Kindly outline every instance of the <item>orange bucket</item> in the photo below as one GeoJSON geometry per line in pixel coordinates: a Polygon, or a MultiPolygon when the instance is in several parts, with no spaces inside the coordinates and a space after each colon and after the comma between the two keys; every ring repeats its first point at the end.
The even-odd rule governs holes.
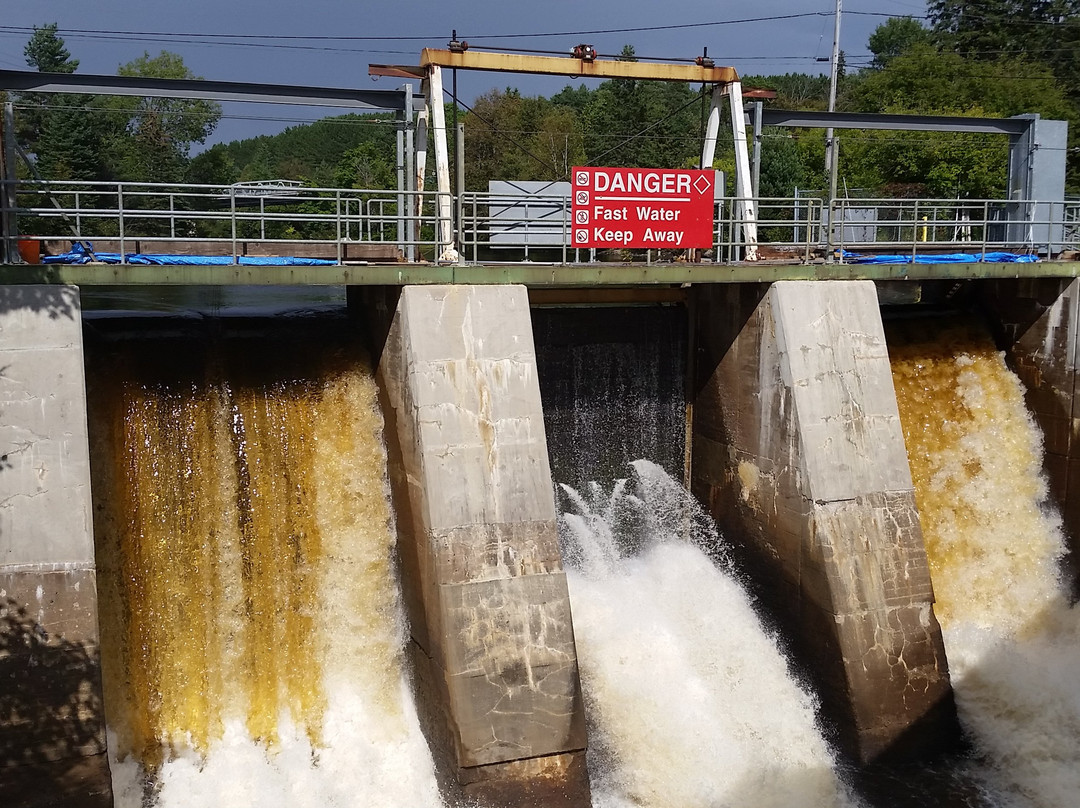
{"type": "Polygon", "coordinates": [[[41,264],[41,245],[39,241],[33,240],[18,240],[18,251],[23,261],[28,264],[41,264]]]}

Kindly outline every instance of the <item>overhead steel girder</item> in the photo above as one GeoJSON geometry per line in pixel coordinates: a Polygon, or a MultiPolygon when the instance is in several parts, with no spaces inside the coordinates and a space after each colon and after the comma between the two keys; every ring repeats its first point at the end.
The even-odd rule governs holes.
{"type": "Polygon", "coordinates": [[[762,113],[762,124],[766,126],[782,126],[804,128],[869,129],[924,131],[936,131],[1018,135],[1025,133],[1031,124],[1031,118],[984,118],[905,114],[880,114],[814,111],[795,111],[765,108],[762,113]]]}
{"type": "Polygon", "coordinates": [[[0,70],[0,90],[26,92],[142,96],[207,100],[393,110],[403,111],[405,107],[402,90],[365,90],[239,82],[75,74],[43,73],[30,71],[0,70]]]}
{"type": "Polygon", "coordinates": [[[719,66],[707,67],[690,64],[655,63],[600,59],[593,61],[568,57],[553,57],[473,51],[458,52],[426,48],[421,51],[420,65],[423,69],[432,66],[457,69],[604,78],[631,79],[721,84],[737,81],[738,75],[734,68],[719,66]]]}

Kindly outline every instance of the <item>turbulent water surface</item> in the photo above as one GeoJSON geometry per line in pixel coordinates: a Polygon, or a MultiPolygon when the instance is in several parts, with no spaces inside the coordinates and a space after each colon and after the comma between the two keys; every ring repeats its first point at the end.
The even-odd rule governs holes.
{"type": "Polygon", "coordinates": [[[1078,804],[1080,796],[1080,612],[1069,605],[1057,570],[1064,548],[1058,518],[1047,507],[1040,435],[1024,405],[1022,386],[988,336],[973,326],[960,326],[926,339],[899,332],[890,342],[894,379],[937,600],[936,612],[941,622],[961,719],[976,749],[978,775],[995,805],[1052,808],[1078,804]]]}
{"type": "Polygon", "coordinates": [[[581,672],[590,729],[589,765],[597,808],[704,808],[714,806],[745,806],[749,808],[822,808],[848,804],[829,749],[815,726],[815,700],[794,680],[775,640],[764,631],[743,588],[722,560],[723,550],[713,524],[681,486],[650,461],[635,461],[631,479],[618,481],[611,492],[594,485],[584,492],[563,488],[568,511],[561,518],[560,530],[566,556],[581,672]]]}

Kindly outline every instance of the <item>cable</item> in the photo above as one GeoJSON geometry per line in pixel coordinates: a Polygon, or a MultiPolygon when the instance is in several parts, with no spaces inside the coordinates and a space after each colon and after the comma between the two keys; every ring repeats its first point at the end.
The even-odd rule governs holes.
{"type": "MultiPolygon", "coordinates": [[[[82,34],[102,34],[138,37],[167,37],[215,39],[240,39],[290,41],[436,41],[445,38],[445,34],[432,36],[401,36],[307,35],[237,34],[149,31],[130,31],[103,29],[64,29],[57,32],[67,35],[82,34]]],[[[471,40],[488,39],[555,37],[680,30],[814,17],[832,17],[834,12],[811,12],[717,21],[648,26],[587,30],[527,33],[471,34],[466,37],[471,40]]],[[[863,12],[851,11],[846,14],[880,17],[891,17],[895,15],[882,12],[863,12]]],[[[0,29],[31,33],[36,29],[30,27],[0,25],[0,29]]]]}

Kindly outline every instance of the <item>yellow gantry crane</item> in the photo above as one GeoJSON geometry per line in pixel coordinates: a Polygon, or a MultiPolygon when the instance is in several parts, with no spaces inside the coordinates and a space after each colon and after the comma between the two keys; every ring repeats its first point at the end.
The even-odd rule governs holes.
{"type": "MultiPolygon", "coordinates": [[[[752,197],[751,175],[741,83],[734,67],[716,66],[708,56],[697,57],[694,64],[644,62],[597,58],[596,49],[589,45],[577,45],[567,57],[471,51],[466,43],[456,41],[456,35],[450,50],[423,48],[419,67],[395,65],[369,65],[369,74],[375,76],[394,76],[421,79],[424,107],[418,112],[416,154],[417,189],[422,189],[426,171],[428,129],[433,131],[440,244],[452,245],[449,159],[443,98],[442,68],[610,79],[628,79],[696,83],[712,86],[711,104],[701,156],[700,168],[710,168],[713,163],[720,120],[720,110],[726,96],[730,108],[735,150],[737,220],[742,223],[746,260],[757,260],[756,202],[752,197]]],[[[451,245],[439,256],[442,261],[456,261],[459,255],[451,245]]]]}

